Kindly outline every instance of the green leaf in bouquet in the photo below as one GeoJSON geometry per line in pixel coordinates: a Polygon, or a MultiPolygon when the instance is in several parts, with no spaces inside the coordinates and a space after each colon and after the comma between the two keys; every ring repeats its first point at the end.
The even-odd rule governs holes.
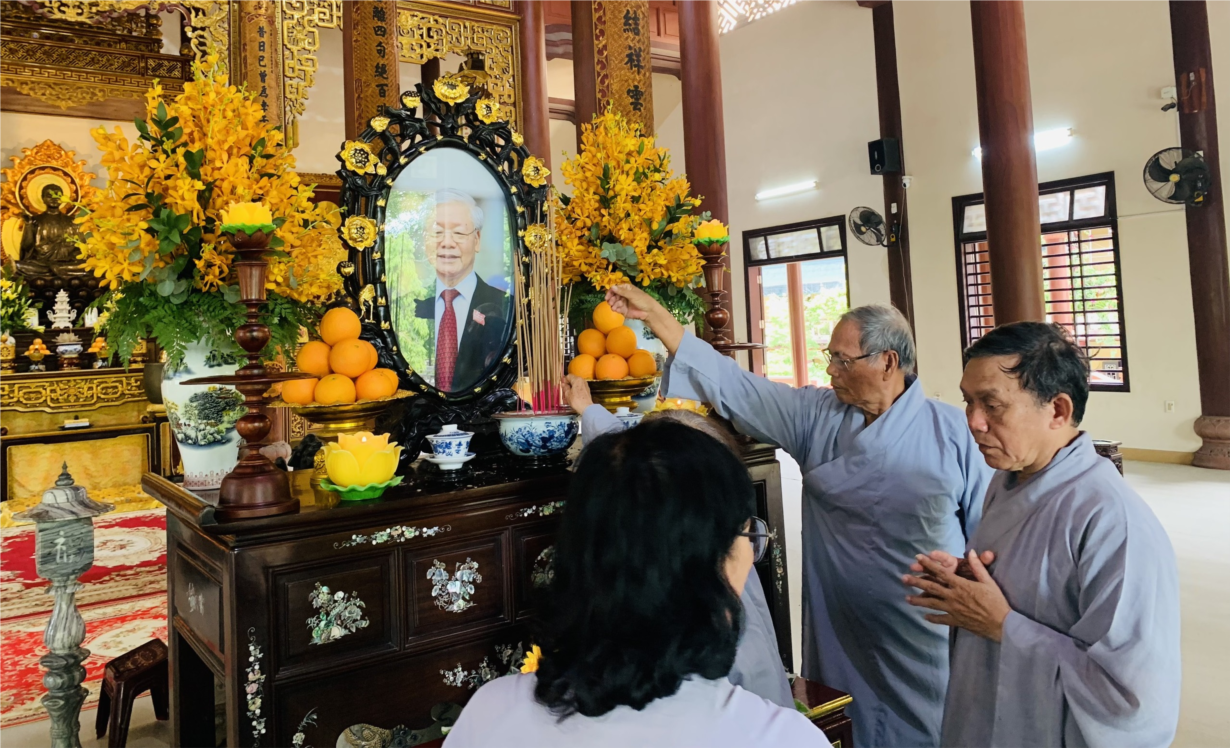
{"type": "Polygon", "coordinates": [[[175,291],[175,281],[169,277],[156,284],[156,289],[161,296],[171,296],[175,291]]]}
{"type": "Polygon", "coordinates": [[[270,238],[268,245],[271,249],[279,248],[285,245],[284,240],[276,236],[270,238]]]}
{"type": "Polygon", "coordinates": [[[233,285],[226,286],[223,291],[223,296],[226,302],[233,304],[240,302],[241,294],[238,284],[231,284],[233,285]]]}

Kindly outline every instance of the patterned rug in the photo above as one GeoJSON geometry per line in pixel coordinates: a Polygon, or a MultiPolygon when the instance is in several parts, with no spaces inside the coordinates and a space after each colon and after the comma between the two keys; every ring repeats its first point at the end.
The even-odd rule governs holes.
{"type": "MultiPolygon", "coordinates": [[[[87,629],[84,645],[92,654],[84,663],[87,670],[86,687],[91,691],[85,706],[95,706],[105,663],[154,637],[166,640],[166,562],[165,509],[105,516],[95,521],[95,566],[80,578],[85,587],[76,595],[87,629]]],[[[41,640],[54,600],[44,592],[50,584],[38,578],[34,568],[34,527],[22,526],[0,530],[0,728],[47,718],[39,701],[44,693],[39,657],[47,652],[41,640]]]]}

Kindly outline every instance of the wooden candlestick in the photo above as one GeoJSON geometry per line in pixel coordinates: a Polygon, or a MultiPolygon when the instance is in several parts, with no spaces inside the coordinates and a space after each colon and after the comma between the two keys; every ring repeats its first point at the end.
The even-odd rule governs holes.
{"type": "Polygon", "coordinates": [[[726,295],[726,278],[728,270],[722,259],[725,253],[726,243],[717,243],[709,244],[697,243],[696,247],[706,261],[703,269],[705,280],[705,294],[708,298],[709,309],[705,314],[706,338],[713,348],[726,355],[733,357],[736,351],[762,349],[767,347],[763,344],[734,342],[729,327],[732,320],[730,312],[723,306],[722,302],[726,295]]]}
{"type": "Polygon", "coordinates": [[[189,380],[186,385],[224,384],[234,386],[244,397],[248,412],[236,422],[236,431],[246,440],[238,465],[222,480],[215,517],[221,521],[261,517],[296,512],[300,502],[291,496],[288,476],[259,451],[273,424],[262,409],[266,403],[264,394],[274,383],[303,378],[301,373],[277,373],[267,371],[259,355],[271,338],[268,326],[259,321],[261,306],[266,299],[266,283],[268,264],[264,257],[271,235],[261,230],[251,235],[239,230],[231,241],[240,258],[234,265],[238,275],[242,303],[247,307],[247,321],[236,329],[235,339],[246,354],[248,363],[234,374],[189,380]]]}

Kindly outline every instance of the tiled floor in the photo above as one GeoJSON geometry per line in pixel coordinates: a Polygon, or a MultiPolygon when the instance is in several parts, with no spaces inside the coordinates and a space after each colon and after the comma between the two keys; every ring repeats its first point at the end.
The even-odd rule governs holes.
{"type": "MultiPolygon", "coordinates": [[[[1230,576],[1230,474],[1180,466],[1129,462],[1126,469],[1128,480],[1149,503],[1169,533],[1179,561],[1183,626],[1183,687],[1180,726],[1174,745],[1183,748],[1202,748],[1230,745],[1230,710],[1224,705],[1230,690],[1230,602],[1226,581],[1230,576]]],[[[132,748],[161,748],[169,744],[169,724],[156,722],[148,696],[137,700],[128,745],[132,748]]],[[[0,731],[0,743],[6,748],[43,748],[49,744],[46,720],[0,731]]],[[[82,745],[86,748],[104,748],[107,739],[95,740],[92,727],[95,711],[83,713],[82,745]]],[[[784,476],[787,487],[787,515],[798,511],[798,484],[787,465],[784,476]]],[[[797,535],[789,556],[793,578],[797,573],[797,535]]],[[[792,594],[797,601],[797,580],[792,578],[792,594]]]]}

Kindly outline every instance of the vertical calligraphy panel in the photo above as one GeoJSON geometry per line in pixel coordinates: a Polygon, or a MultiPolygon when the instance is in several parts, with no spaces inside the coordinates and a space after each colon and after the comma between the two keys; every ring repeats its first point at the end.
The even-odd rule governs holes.
{"type": "Polygon", "coordinates": [[[281,68],[281,47],[277,16],[278,12],[277,4],[271,0],[243,0],[239,3],[240,11],[240,46],[241,62],[239,80],[246,84],[248,90],[256,93],[266,120],[275,126],[283,126],[283,98],[281,68]]]}
{"type": "Polygon", "coordinates": [[[652,65],[650,44],[649,7],[647,0],[595,0],[593,4],[594,60],[598,106],[601,112],[610,101],[617,111],[632,121],[640,124],[645,134],[654,134],[654,124],[652,88],[652,65]]]}
{"type": "Polygon", "coordinates": [[[345,87],[347,110],[346,138],[353,139],[366,127],[368,120],[377,115],[382,105],[392,108],[398,106],[399,80],[397,45],[397,3],[393,0],[371,0],[363,2],[343,2],[344,62],[346,70],[345,87]]]}

